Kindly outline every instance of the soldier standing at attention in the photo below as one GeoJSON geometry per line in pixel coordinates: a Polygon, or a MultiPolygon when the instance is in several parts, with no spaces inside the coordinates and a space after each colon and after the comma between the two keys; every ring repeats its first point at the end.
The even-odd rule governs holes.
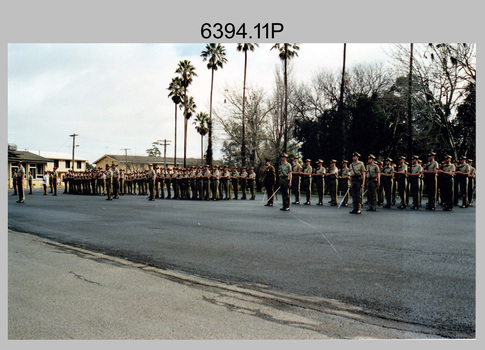
{"type": "Polygon", "coordinates": [[[218,169],[218,166],[214,166],[213,169],[213,171],[211,177],[211,183],[212,197],[211,199],[215,201],[219,199],[218,186],[219,188],[219,181],[220,173],[218,169]]]}
{"type": "Polygon", "coordinates": [[[405,163],[405,157],[401,156],[399,160],[399,164],[397,165],[395,170],[394,173],[394,178],[396,179],[397,185],[397,190],[401,199],[401,205],[397,208],[401,209],[405,209],[407,205],[406,194],[407,180],[406,182],[407,166],[405,163]]]}
{"type": "Polygon", "coordinates": [[[305,167],[300,174],[301,179],[302,183],[302,188],[306,193],[306,200],[305,205],[310,205],[311,203],[311,199],[312,175],[313,169],[311,166],[311,159],[306,159],[306,163],[305,167]]]}
{"type": "Polygon", "coordinates": [[[23,166],[21,161],[19,161],[18,164],[18,169],[16,175],[17,181],[17,190],[19,197],[19,201],[18,199],[17,203],[24,203],[25,198],[24,193],[24,188],[23,188],[25,177],[25,169],[23,166]]]}
{"type": "Polygon", "coordinates": [[[29,191],[30,189],[29,194],[32,194],[33,180],[32,174],[29,170],[28,179],[29,189],[29,191]]]}
{"type": "Polygon", "coordinates": [[[368,157],[368,163],[366,169],[367,196],[369,205],[368,211],[376,211],[377,205],[377,190],[380,186],[380,171],[378,165],[375,164],[376,157],[371,153],[368,157]]]}
{"type": "Polygon", "coordinates": [[[112,164],[112,168],[113,178],[112,176],[113,183],[112,181],[113,187],[113,195],[115,199],[119,199],[119,171],[117,167],[117,164],[112,164]]]}
{"type": "Polygon", "coordinates": [[[341,188],[341,193],[343,193],[344,197],[342,201],[342,205],[345,207],[349,206],[348,205],[349,194],[350,184],[350,170],[348,166],[348,161],[343,159],[342,164],[342,168],[340,171],[340,176],[338,176],[339,181],[338,181],[341,188]]]}
{"type": "Polygon", "coordinates": [[[435,160],[436,152],[430,152],[428,156],[428,163],[424,167],[423,171],[425,186],[428,198],[428,201],[426,205],[426,210],[435,210],[435,208],[437,197],[437,173],[439,166],[438,162],[435,160]]]}
{"type": "MultiPolygon", "coordinates": [[[[224,170],[220,179],[225,195],[225,200],[230,200],[231,197],[230,192],[230,186],[229,179],[231,175],[229,171],[229,167],[226,165],[224,168],[224,170]]],[[[222,192],[221,195],[222,197],[222,192]]]]}
{"type": "Polygon", "coordinates": [[[124,189],[125,183],[125,174],[123,169],[120,169],[119,172],[119,193],[122,195],[126,194],[125,193],[125,187],[124,189]]]}
{"type": "Polygon", "coordinates": [[[57,196],[57,182],[58,178],[57,167],[54,167],[52,175],[53,194],[53,196],[57,196]]]}
{"type": "Polygon", "coordinates": [[[155,187],[156,181],[157,175],[156,177],[156,172],[153,168],[153,164],[149,164],[149,169],[147,173],[147,177],[149,189],[149,196],[148,200],[151,201],[155,201],[155,187]]]}
{"type": "Polygon", "coordinates": [[[232,186],[234,195],[233,199],[238,199],[238,192],[239,178],[239,174],[237,166],[235,166],[232,173],[231,178],[232,186]]]}
{"type": "Polygon", "coordinates": [[[248,176],[248,185],[250,190],[251,196],[250,200],[255,200],[255,196],[256,178],[256,174],[254,171],[254,167],[250,167],[250,172],[248,176]]]}
{"type": "Polygon", "coordinates": [[[420,177],[422,173],[422,168],[418,161],[419,160],[419,156],[413,156],[411,170],[406,174],[410,182],[411,190],[411,194],[413,198],[413,205],[412,210],[419,210],[420,194],[420,189],[419,187],[420,177]]]}
{"type": "Polygon", "coordinates": [[[462,196],[462,203],[461,208],[468,208],[468,179],[470,168],[467,162],[466,163],[467,158],[461,155],[460,160],[455,172],[456,181],[459,183],[459,191],[456,195],[458,201],[459,197],[462,196]]]}
{"type": "Polygon", "coordinates": [[[263,177],[262,181],[263,181],[266,191],[268,199],[266,204],[264,205],[267,206],[273,206],[274,198],[274,187],[276,180],[276,175],[274,167],[270,164],[270,159],[266,158],[265,164],[266,166],[263,177]]]}
{"type": "Polygon", "coordinates": [[[473,197],[475,186],[476,170],[472,165],[473,161],[472,159],[468,159],[467,161],[470,168],[470,171],[468,177],[468,205],[471,206],[473,202],[473,197]]]}
{"type": "Polygon", "coordinates": [[[241,199],[244,200],[246,200],[247,188],[247,180],[248,174],[246,168],[247,167],[243,167],[241,173],[240,172],[239,182],[241,189],[242,195],[241,199]]]}
{"type": "Polygon", "coordinates": [[[302,167],[300,163],[299,162],[299,156],[295,156],[293,161],[292,172],[292,190],[295,197],[295,202],[294,200],[293,204],[300,204],[300,173],[302,169],[302,167]]]}
{"type": "Polygon", "coordinates": [[[289,190],[291,186],[292,177],[291,170],[292,170],[291,165],[287,162],[288,156],[287,154],[282,154],[281,158],[282,162],[279,168],[279,178],[280,188],[282,195],[283,206],[279,210],[286,211],[290,211],[290,194],[289,190]]]}
{"type": "Polygon", "coordinates": [[[382,187],[384,191],[384,195],[386,200],[386,205],[382,207],[387,209],[391,208],[392,200],[393,177],[393,172],[392,159],[388,157],[387,157],[385,161],[385,165],[384,165],[380,174],[381,183],[381,187],[382,187]]]}
{"type": "Polygon", "coordinates": [[[202,166],[200,166],[197,168],[196,179],[197,191],[198,195],[197,198],[198,200],[202,200],[203,198],[203,183],[202,179],[203,173],[202,166]]]}
{"type": "Polygon", "coordinates": [[[197,191],[198,189],[196,181],[196,173],[197,175],[196,167],[194,166],[192,166],[189,174],[189,178],[192,195],[191,198],[193,200],[197,199],[197,191]]]}
{"type": "Polygon", "coordinates": [[[329,189],[330,197],[331,197],[330,204],[332,206],[337,206],[337,204],[338,178],[337,180],[338,174],[338,169],[336,166],[337,161],[335,160],[331,160],[329,166],[326,176],[325,186],[329,189]]]}
{"type": "Polygon", "coordinates": [[[353,157],[353,161],[350,165],[351,188],[351,192],[353,204],[353,210],[349,212],[352,214],[361,214],[362,202],[362,195],[363,189],[365,185],[366,169],[364,163],[359,160],[360,155],[358,152],[354,152],[352,156],[353,157]]]}
{"type": "Polygon", "coordinates": [[[17,179],[17,170],[13,170],[12,176],[13,182],[13,187],[14,191],[13,195],[15,196],[19,194],[18,193],[17,190],[18,192],[17,179]]]}
{"type": "Polygon", "coordinates": [[[108,165],[107,164],[107,169],[105,174],[106,178],[105,182],[107,198],[106,200],[112,200],[112,190],[113,178],[113,174],[110,166],[108,165]]]}
{"type": "Polygon", "coordinates": [[[315,182],[319,199],[318,203],[316,205],[322,206],[323,204],[323,199],[324,195],[325,187],[324,177],[326,172],[325,168],[323,166],[323,160],[319,159],[316,163],[317,163],[317,167],[314,174],[312,174],[313,181],[315,182]]]}
{"type": "Polygon", "coordinates": [[[53,175],[51,171],[49,171],[49,181],[50,193],[54,193],[53,188],[53,175]]]}
{"type": "Polygon", "coordinates": [[[440,179],[440,183],[441,189],[440,188],[441,197],[443,205],[443,210],[447,211],[451,211],[453,208],[453,191],[454,187],[453,180],[455,169],[454,163],[451,163],[451,155],[446,155],[444,159],[443,164],[440,170],[438,170],[438,174],[440,179]]]}
{"type": "Polygon", "coordinates": [[[208,165],[206,165],[204,169],[202,180],[203,182],[203,199],[205,200],[209,200],[209,183],[211,174],[208,165]]]}

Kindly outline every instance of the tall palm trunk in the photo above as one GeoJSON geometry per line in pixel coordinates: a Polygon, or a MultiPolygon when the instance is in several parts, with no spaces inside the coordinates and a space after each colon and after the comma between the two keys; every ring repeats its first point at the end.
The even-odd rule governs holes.
{"type": "Polygon", "coordinates": [[[213,159],[212,144],[212,103],[213,91],[214,73],[214,69],[212,69],[211,86],[210,101],[209,122],[209,129],[208,127],[209,138],[208,142],[207,159],[208,165],[212,166],[213,159]]]}
{"type": "Polygon", "coordinates": [[[186,168],[186,158],[187,140],[188,121],[187,119],[187,105],[186,107],[187,101],[187,94],[186,87],[184,87],[184,94],[185,98],[184,105],[184,168],[186,168]]]}
{"type": "Polygon", "coordinates": [[[176,155],[177,153],[177,110],[178,104],[175,103],[175,127],[174,144],[174,167],[178,166],[177,165],[176,155]]]}
{"type": "Polygon", "coordinates": [[[245,51],[245,57],[244,74],[243,91],[242,112],[242,139],[241,150],[242,166],[246,166],[246,156],[245,135],[245,102],[246,82],[247,62],[247,51],[245,51]]]}

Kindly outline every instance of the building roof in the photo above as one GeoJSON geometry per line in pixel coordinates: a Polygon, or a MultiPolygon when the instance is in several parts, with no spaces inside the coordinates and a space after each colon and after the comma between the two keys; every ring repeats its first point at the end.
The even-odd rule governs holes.
{"type": "Polygon", "coordinates": [[[11,162],[17,162],[19,161],[33,163],[45,163],[52,162],[52,160],[38,155],[28,151],[8,151],[8,161],[11,162]]]}
{"type": "MultiPolygon", "coordinates": [[[[37,151],[30,151],[29,149],[29,152],[37,154],[43,157],[48,158],[52,160],[54,159],[59,160],[72,160],[72,153],[58,152],[37,151]]],[[[86,159],[75,156],[75,161],[86,161],[86,159]]]]}
{"type": "MultiPolygon", "coordinates": [[[[92,163],[95,164],[99,163],[102,159],[107,157],[118,163],[131,163],[148,164],[152,163],[153,164],[164,164],[165,162],[164,157],[144,156],[115,155],[111,154],[106,154],[92,163]]],[[[186,158],[187,164],[194,165],[200,163],[200,158],[186,158]]],[[[174,164],[174,157],[167,157],[165,161],[169,164],[174,164]]],[[[183,164],[183,158],[177,158],[177,164],[183,164]]]]}

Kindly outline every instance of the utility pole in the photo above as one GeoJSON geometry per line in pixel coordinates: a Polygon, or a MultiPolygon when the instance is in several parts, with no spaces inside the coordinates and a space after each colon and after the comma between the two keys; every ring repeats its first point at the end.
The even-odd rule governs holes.
{"type": "Polygon", "coordinates": [[[344,111],[344,105],[343,101],[344,97],[345,86],[346,80],[345,82],[346,50],[346,43],[344,43],[343,50],[342,78],[341,80],[340,93],[338,110],[341,120],[341,132],[342,148],[341,146],[342,152],[342,160],[344,159],[346,152],[346,115],[344,111]]]}
{"type": "Polygon", "coordinates": [[[125,166],[126,170],[128,169],[127,162],[127,150],[131,150],[128,148],[123,148],[125,149],[121,149],[119,150],[124,150],[125,152],[125,166]]]}
{"type": "MultiPolygon", "coordinates": [[[[166,149],[167,145],[170,145],[171,140],[167,140],[166,139],[162,140],[157,140],[157,143],[160,145],[164,146],[164,165],[165,169],[167,167],[166,160],[166,149]]],[[[174,158],[174,162],[175,163],[175,160],[174,158]]],[[[174,164],[174,166],[176,165],[174,164]]]]}
{"type": "Polygon", "coordinates": [[[72,163],[71,168],[74,172],[74,167],[75,151],[75,147],[77,147],[77,145],[75,145],[75,137],[79,135],[75,133],[72,133],[74,134],[68,136],[73,137],[73,141],[72,154],[72,163]]]}

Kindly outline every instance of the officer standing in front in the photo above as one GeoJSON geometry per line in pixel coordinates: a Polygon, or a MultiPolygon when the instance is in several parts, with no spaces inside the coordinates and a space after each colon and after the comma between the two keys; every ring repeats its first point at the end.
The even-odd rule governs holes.
{"type": "Polygon", "coordinates": [[[337,202],[338,180],[338,169],[336,165],[336,160],[331,160],[329,166],[328,173],[326,174],[325,185],[328,189],[331,197],[330,204],[332,206],[337,206],[337,202]]]}
{"type": "Polygon", "coordinates": [[[437,195],[437,173],[439,166],[438,162],[435,160],[436,152],[430,152],[428,156],[428,162],[425,166],[423,170],[426,191],[428,197],[428,201],[426,205],[426,210],[434,211],[436,203],[437,195]]]}
{"type": "Polygon", "coordinates": [[[352,214],[361,214],[362,202],[362,195],[365,184],[366,169],[364,163],[359,160],[360,155],[358,152],[354,152],[352,156],[353,161],[350,165],[351,190],[351,194],[353,203],[353,210],[349,212],[352,214]]]}

